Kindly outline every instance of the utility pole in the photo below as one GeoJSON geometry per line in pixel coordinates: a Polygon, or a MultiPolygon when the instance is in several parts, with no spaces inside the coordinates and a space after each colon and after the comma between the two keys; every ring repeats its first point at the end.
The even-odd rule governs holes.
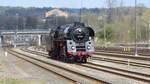
{"type": "Polygon", "coordinates": [[[2,45],[2,36],[0,31],[0,48],[2,45]]]}
{"type": "Polygon", "coordinates": [[[14,44],[14,48],[15,46],[16,48],[17,38],[18,27],[19,23],[18,25],[19,21],[19,17],[17,16],[19,16],[17,12],[16,15],[17,21],[16,26],[14,39],[15,40],[14,44]]]}
{"type": "Polygon", "coordinates": [[[103,34],[104,42],[104,47],[106,47],[106,40],[107,42],[106,33],[106,28],[105,30],[106,20],[105,21],[106,16],[105,13],[104,15],[98,17],[98,21],[102,21],[104,26],[103,27],[103,32],[104,36],[103,34]]]}
{"type": "Polygon", "coordinates": [[[105,29],[106,25],[105,27],[106,23],[106,19],[105,21],[106,15],[105,14],[102,16],[103,26],[104,24],[103,28],[104,38],[104,46],[107,47],[107,43],[105,42],[107,42],[106,33],[106,27],[105,29]]]}
{"type": "Polygon", "coordinates": [[[80,14],[79,18],[79,22],[81,22],[83,20],[81,19],[82,13],[83,1],[82,0],[80,1],[81,3],[80,14]]]}
{"type": "Polygon", "coordinates": [[[106,34],[107,36],[106,30],[105,26],[106,28],[106,19],[107,17],[106,12],[107,14],[106,10],[108,9],[105,9],[103,18],[105,19],[103,19],[104,23],[104,35],[105,47],[107,47],[107,39],[106,34]]]}
{"type": "MultiPolygon", "coordinates": [[[[149,18],[148,27],[148,35],[150,36],[150,20],[149,18]]],[[[148,39],[148,44],[149,44],[148,48],[150,51],[150,38],[149,36],[148,39]]]]}
{"type": "Polygon", "coordinates": [[[135,0],[135,56],[138,56],[137,43],[137,0],[135,0]]]}
{"type": "Polygon", "coordinates": [[[104,34],[104,46],[107,47],[107,39],[106,35],[107,37],[106,28],[105,29],[107,22],[107,9],[104,5],[104,10],[103,19],[103,23],[104,27],[103,25],[104,32],[103,30],[104,34]]]}

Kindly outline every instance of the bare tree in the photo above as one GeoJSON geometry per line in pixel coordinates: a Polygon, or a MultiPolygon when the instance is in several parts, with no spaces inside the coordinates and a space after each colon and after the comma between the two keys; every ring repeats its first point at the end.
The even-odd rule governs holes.
{"type": "Polygon", "coordinates": [[[108,8],[107,13],[107,23],[109,24],[113,22],[113,17],[115,14],[115,7],[117,7],[117,4],[118,0],[106,0],[107,8],[108,8]]]}

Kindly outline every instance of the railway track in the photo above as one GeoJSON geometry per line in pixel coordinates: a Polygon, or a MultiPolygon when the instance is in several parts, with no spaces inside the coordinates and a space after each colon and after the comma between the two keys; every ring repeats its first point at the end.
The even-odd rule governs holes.
{"type": "Polygon", "coordinates": [[[104,52],[96,52],[93,54],[100,55],[107,56],[111,57],[109,56],[113,57],[124,58],[134,59],[141,60],[150,61],[150,57],[138,56],[129,55],[121,54],[108,53],[104,52]]]}
{"type": "MultiPolygon", "coordinates": [[[[97,60],[109,62],[120,64],[128,65],[128,61],[122,60],[118,60],[109,58],[99,57],[92,57],[92,60],[97,60]]],[[[150,68],[150,64],[139,63],[135,62],[130,62],[129,64],[132,66],[144,67],[145,68],[150,68]]],[[[48,54],[38,52],[34,51],[23,50],[23,51],[27,52],[38,55],[46,57],[48,57],[48,54]]]]}
{"type": "Polygon", "coordinates": [[[41,59],[35,58],[21,53],[14,51],[11,50],[7,51],[11,54],[12,54],[18,57],[31,63],[35,65],[43,68],[56,74],[66,79],[67,80],[71,81],[72,83],[73,84],[89,84],[87,83],[92,82],[94,84],[109,84],[109,83],[104,81],[90,76],[80,73],[77,72],[70,69],[65,68],[62,66],[54,64],[52,64],[41,59]],[[83,81],[84,80],[86,81],[83,81]]]}
{"type": "Polygon", "coordinates": [[[21,50],[23,51],[34,54],[39,55],[44,57],[48,57],[48,54],[44,53],[31,50],[29,50],[26,48],[22,49],[21,50]]]}
{"type": "MultiPolygon", "coordinates": [[[[150,68],[150,64],[141,63],[129,61],[131,62],[129,64],[128,60],[123,60],[113,59],[110,57],[111,55],[108,56],[111,58],[101,57],[92,57],[92,60],[97,60],[109,62],[120,64],[126,65],[130,64],[132,66],[142,67],[146,68],[150,68]]],[[[23,51],[28,52],[34,54],[40,55],[41,56],[48,57],[48,54],[44,53],[31,50],[26,49],[22,49],[23,51]]],[[[117,56],[113,55],[116,57],[120,57],[121,56],[117,56]]],[[[120,58],[124,58],[123,56],[120,58]]],[[[130,58],[130,57],[127,58],[131,59],[130,58]]],[[[126,58],[128,57],[125,57],[125,59],[126,58]]],[[[139,57],[138,59],[140,59],[139,57]]],[[[135,59],[136,59],[136,58],[135,57],[135,59]]]]}
{"type": "Polygon", "coordinates": [[[107,66],[102,65],[89,62],[86,64],[79,64],[77,65],[81,66],[93,69],[100,71],[102,71],[117,75],[118,75],[129,78],[141,81],[146,82],[148,82],[149,84],[150,80],[150,74],[145,74],[131,71],[121,69],[107,66]]]}
{"type": "MultiPolygon", "coordinates": [[[[79,66],[85,67],[96,70],[105,72],[121,76],[134,79],[137,80],[143,81],[144,82],[148,82],[149,84],[150,80],[150,74],[141,73],[133,71],[121,69],[122,68],[116,68],[108,66],[104,66],[104,65],[97,64],[90,62],[86,63],[88,64],[76,64],[79,66]]],[[[25,50],[24,51],[34,54],[42,56],[47,57],[47,54],[35,51],[31,51],[25,50]]],[[[150,68],[150,65],[146,65],[138,63],[133,63],[130,65],[143,67],[150,68]]],[[[127,63],[123,63],[122,61],[117,61],[117,63],[125,64],[127,63]]],[[[110,58],[110,60],[106,60],[106,59],[104,60],[110,62],[111,61],[112,62],[110,58]]],[[[96,59],[99,60],[101,59],[96,59]]],[[[94,59],[93,57],[92,59],[94,59]]],[[[116,63],[116,60],[115,61],[116,63]]]]}
{"type": "MultiPolygon", "coordinates": [[[[108,47],[102,48],[96,47],[96,51],[99,52],[104,52],[117,54],[121,54],[130,55],[134,55],[135,53],[135,48],[125,47],[121,48],[123,47],[108,47]]],[[[146,48],[139,48],[137,49],[138,55],[145,56],[150,56],[150,49],[146,48]]]]}
{"type": "Polygon", "coordinates": [[[52,70],[49,69],[47,66],[44,65],[45,64],[39,63],[39,62],[35,62],[35,60],[26,57],[22,54],[15,52],[11,50],[8,51],[11,54],[28,62],[30,62],[32,64],[36,65],[36,66],[41,67],[43,69],[53,73],[64,79],[64,80],[66,80],[66,81],[70,81],[72,84],[78,84],[78,82],[74,80],[71,79],[65,76],[63,76],[63,75],[59,74],[52,70]],[[21,55],[23,55],[22,57],[21,55]],[[24,56],[24,57],[23,56],[24,56]]]}
{"type": "Polygon", "coordinates": [[[127,60],[120,60],[111,58],[99,57],[94,57],[91,59],[96,60],[97,60],[109,62],[120,64],[134,66],[146,68],[150,68],[150,64],[142,63],[129,61],[127,60]]]}

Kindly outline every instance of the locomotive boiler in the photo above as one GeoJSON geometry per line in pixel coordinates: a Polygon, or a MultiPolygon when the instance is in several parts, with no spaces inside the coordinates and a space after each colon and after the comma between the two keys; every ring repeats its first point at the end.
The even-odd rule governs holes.
{"type": "Polygon", "coordinates": [[[54,29],[51,29],[50,32],[49,36],[47,36],[46,41],[46,48],[48,52],[50,57],[54,59],[61,60],[67,62],[82,62],[86,63],[87,62],[87,58],[91,56],[94,51],[94,41],[93,43],[94,35],[94,30],[90,27],[85,26],[84,23],[76,22],[71,24],[62,25],[54,29]]]}

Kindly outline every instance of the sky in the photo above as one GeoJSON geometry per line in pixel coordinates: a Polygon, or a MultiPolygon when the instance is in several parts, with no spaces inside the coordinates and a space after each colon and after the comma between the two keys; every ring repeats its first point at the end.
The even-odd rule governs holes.
{"type": "MultiPolygon", "coordinates": [[[[83,7],[88,8],[99,8],[106,7],[106,0],[0,0],[0,6],[12,6],[17,7],[15,6],[26,7],[54,7],[59,8],[63,7],[68,8],[79,8],[83,7]]],[[[141,4],[141,3],[145,5],[146,7],[150,7],[150,0],[137,0],[137,4],[141,4]]],[[[134,1],[136,0],[123,0],[124,4],[122,5],[127,6],[134,6],[134,1]]],[[[120,1],[122,0],[117,0],[120,1]]]]}

